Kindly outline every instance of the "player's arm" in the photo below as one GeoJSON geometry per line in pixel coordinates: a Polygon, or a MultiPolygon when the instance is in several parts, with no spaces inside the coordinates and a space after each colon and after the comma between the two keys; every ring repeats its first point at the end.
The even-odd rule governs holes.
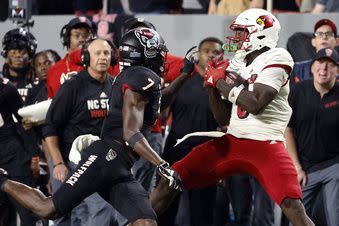
{"type": "MultiPolygon", "coordinates": [[[[238,90],[237,98],[235,99],[235,103],[244,110],[254,115],[258,114],[263,111],[268,104],[273,100],[277,93],[277,90],[270,86],[264,84],[256,83],[253,86],[253,91],[249,91],[245,89],[238,90]]],[[[230,99],[228,98],[232,89],[236,87],[227,83],[226,80],[221,79],[215,84],[220,93],[226,98],[230,99]]]]}
{"type": "Polygon", "coordinates": [[[213,114],[215,119],[221,128],[222,128],[228,125],[229,123],[231,112],[232,104],[229,102],[222,99],[220,94],[218,90],[214,88],[210,87],[206,87],[207,92],[208,92],[210,108],[213,114]]]}
{"type": "Polygon", "coordinates": [[[170,85],[166,87],[161,91],[162,95],[161,108],[160,106],[161,111],[165,109],[172,103],[176,96],[177,91],[180,89],[185,82],[187,80],[190,78],[195,69],[195,62],[197,61],[198,55],[197,57],[198,51],[196,47],[196,45],[188,50],[183,61],[183,66],[180,71],[180,75],[173,80],[170,84],[170,85]]]}
{"type": "Polygon", "coordinates": [[[164,161],[151,147],[146,139],[145,139],[140,131],[143,125],[145,105],[148,103],[148,99],[142,95],[127,88],[124,94],[123,105],[123,138],[133,149],[136,152],[142,157],[156,166],[160,164],[164,161]]]}
{"type": "Polygon", "coordinates": [[[169,186],[176,190],[182,190],[181,185],[181,181],[177,173],[172,170],[167,162],[164,161],[151,147],[148,142],[145,138],[140,131],[143,125],[145,105],[148,103],[148,99],[142,95],[129,89],[127,89],[124,94],[123,105],[123,138],[132,149],[136,152],[143,158],[150,162],[157,167],[159,174],[168,180],[169,186]]]}

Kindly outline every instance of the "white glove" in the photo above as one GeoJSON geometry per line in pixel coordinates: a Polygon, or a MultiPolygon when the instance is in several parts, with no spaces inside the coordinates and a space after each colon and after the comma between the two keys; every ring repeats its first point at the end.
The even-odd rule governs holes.
{"type": "Polygon", "coordinates": [[[85,134],[87,135],[83,135],[79,136],[73,141],[71,149],[69,155],[69,160],[75,164],[77,165],[81,159],[81,152],[95,141],[101,139],[97,136],[92,135],[90,134],[85,134]]]}
{"type": "Polygon", "coordinates": [[[166,178],[169,182],[169,187],[175,190],[182,191],[182,185],[181,180],[177,172],[176,172],[170,168],[169,163],[165,162],[157,166],[157,169],[160,175],[166,178]]]}

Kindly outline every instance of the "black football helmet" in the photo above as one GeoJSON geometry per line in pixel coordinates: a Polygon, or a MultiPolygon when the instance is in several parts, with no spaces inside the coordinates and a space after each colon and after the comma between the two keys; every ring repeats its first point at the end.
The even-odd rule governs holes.
{"type": "Polygon", "coordinates": [[[149,28],[141,27],[129,31],[123,36],[121,44],[119,48],[120,54],[120,65],[122,68],[137,65],[146,67],[152,70],[159,75],[164,71],[164,64],[166,55],[168,51],[163,39],[161,37],[155,30],[149,28]]]}
{"type": "Polygon", "coordinates": [[[28,31],[23,28],[17,28],[9,31],[5,34],[2,40],[2,50],[1,54],[3,57],[7,57],[7,54],[9,50],[14,49],[27,49],[28,52],[30,57],[33,57],[36,51],[37,45],[37,41],[35,37],[28,31]]]}

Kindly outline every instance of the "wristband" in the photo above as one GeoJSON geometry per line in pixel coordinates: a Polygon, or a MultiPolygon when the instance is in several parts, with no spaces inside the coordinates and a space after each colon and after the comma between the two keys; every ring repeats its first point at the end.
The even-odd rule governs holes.
{"type": "Polygon", "coordinates": [[[64,162],[59,162],[52,167],[55,168],[60,165],[64,165],[64,162]]]}
{"type": "Polygon", "coordinates": [[[236,104],[236,101],[240,93],[245,87],[242,83],[241,85],[237,87],[233,87],[229,93],[228,100],[234,104],[236,104]]]}
{"type": "Polygon", "coordinates": [[[139,141],[144,138],[143,134],[141,132],[137,132],[131,136],[127,141],[126,139],[126,144],[132,148],[133,150],[135,145],[138,141],[139,141]]]}

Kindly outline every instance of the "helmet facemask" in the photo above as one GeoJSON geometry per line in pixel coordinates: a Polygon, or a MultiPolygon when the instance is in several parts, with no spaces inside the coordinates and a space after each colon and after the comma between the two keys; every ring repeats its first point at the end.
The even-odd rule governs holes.
{"type": "Polygon", "coordinates": [[[228,52],[235,52],[239,50],[248,50],[249,47],[251,47],[249,38],[251,34],[248,31],[247,27],[245,26],[233,24],[231,26],[231,30],[235,31],[234,32],[234,36],[228,36],[226,37],[226,41],[223,47],[224,50],[228,52]]]}
{"type": "Polygon", "coordinates": [[[231,52],[235,52],[239,50],[243,50],[248,54],[256,50],[259,50],[266,46],[266,47],[271,48],[275,48],[279,39],[280,25],[279,21],[269,12],[265,10],[261,9],[257,9],[253,8],[245,11],[238,16],[235,21],[231,24],[230,29],[234,31],[235,35],[226,38],[226,43],[224,46],[224,50],[231,52]]]}

